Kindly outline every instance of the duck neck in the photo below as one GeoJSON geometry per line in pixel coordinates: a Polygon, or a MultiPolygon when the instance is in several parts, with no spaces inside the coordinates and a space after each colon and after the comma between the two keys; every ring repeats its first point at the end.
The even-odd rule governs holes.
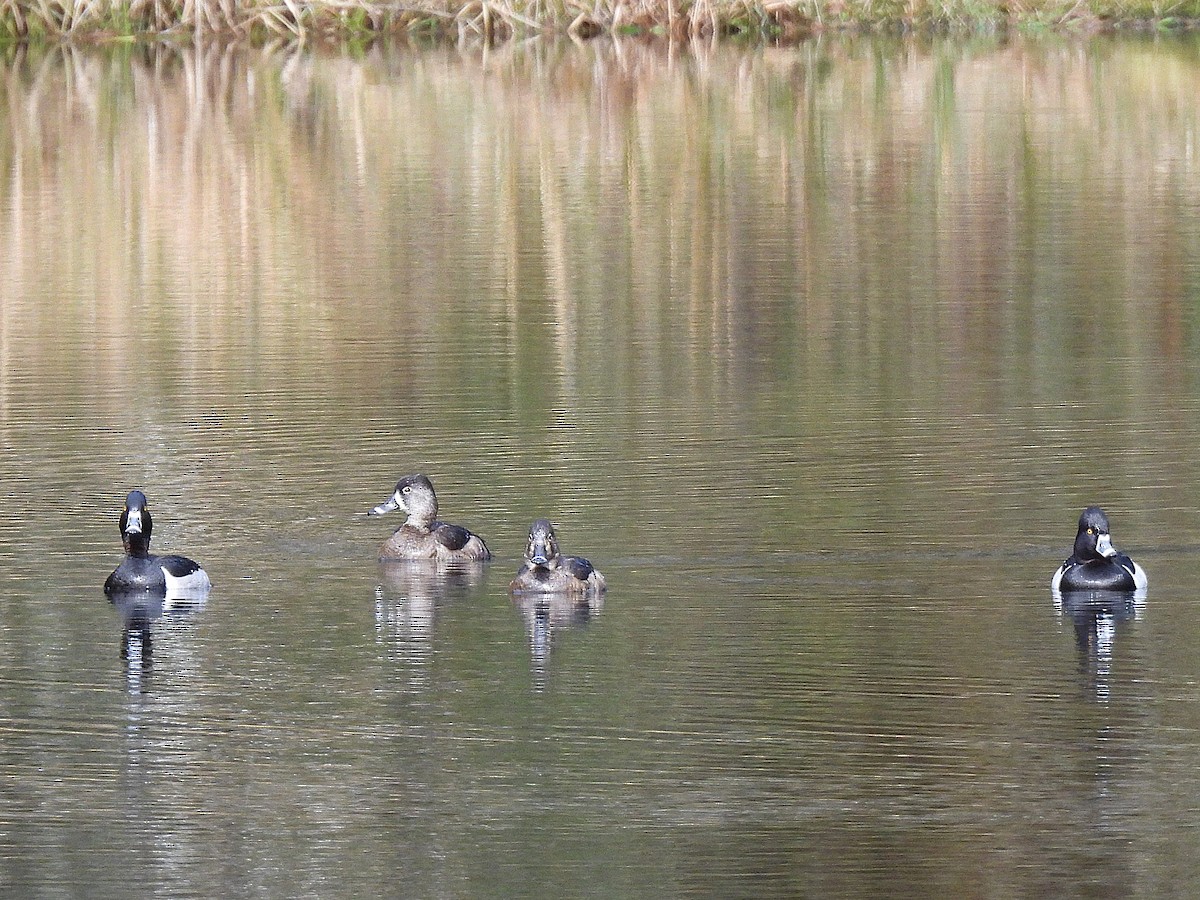
{"type": "Polygon", "coordinates": [[[123,536],[123,543],[127,555],[133,558],[146,558],[149,554],[149,540],[142,534],[127,534],[123,536]]]}
{"type": "Polygon", "coordinates": [[[405,527],[423,533],[430,533],[434,522],[434,516],[422,513],[410,513],[404,524],[405,527]]]}

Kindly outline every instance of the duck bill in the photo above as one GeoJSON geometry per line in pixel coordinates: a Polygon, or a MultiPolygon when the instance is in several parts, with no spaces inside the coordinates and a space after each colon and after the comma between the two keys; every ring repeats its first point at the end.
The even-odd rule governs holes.
{"type": "Polygon", "coordinates": [[[124,526],[122,534],[122,542],[126,553],[132,556],[140,557],[148,554],[149,542],[149,522],[140,509],[126,510],[124,518],[124,526]]]}
{"type": "Polygon", "coordinates": [[[530,542],[527,552],[527,558],[530,563],[537,566],[543,566],[547,565],[551,557],[549,543],[544,540],[535,538],[530,542]]]}
{"type": "Polygon", "coordinates": [[[403,505],[398,491],[389,498],[389,499],[370,510],[368,515],[378,516],[402,507],[403,505]]]}
{"type": "Polygon", "coordinates": [[[127,536],[134,536],[141,535],[143,531],[142,514],[141,510],[126,510],[124,533],[127,536]]]}
{"type": "Polygon", "coordinates": [[[1116,555],[1117,551],[1112,545],[1110,535],[1105,532],[1097,536],[1096,549],[1101,556],[1108,558],[1116,555]]]}

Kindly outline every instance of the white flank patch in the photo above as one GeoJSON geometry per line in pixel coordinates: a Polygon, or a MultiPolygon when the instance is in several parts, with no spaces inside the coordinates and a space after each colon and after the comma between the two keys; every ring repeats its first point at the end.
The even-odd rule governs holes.
{"type": "Polygon", "coordinates": [[[1135,590],[1142,591],[1146,590],[1148,583],[1148,579],[1146,574],[1142,568],[1135,562],[1133,562],[1133,570],[1132,574],[1134,579],[1135,590]]]}
{"type": "Polygon", "coordinates": [[[170,574],[165,567],[160,567],[163,572],[166,586],[165,591],[166,598],[174,600],[200,600],[211,590],[211,581],[206,572],[201,568],[187,575],[178,577],[170,574]]]}
{"type": "Polygon", "coordinates": [[[1067,566],[1061,564],[1052,577],[1051,590],[1056,592],[1060,590],[1061,582],[1067,566]]]}

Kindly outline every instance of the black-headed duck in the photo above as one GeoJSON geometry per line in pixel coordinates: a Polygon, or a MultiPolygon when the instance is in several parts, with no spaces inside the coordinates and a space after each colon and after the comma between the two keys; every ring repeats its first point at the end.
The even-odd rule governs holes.
{"type": "Polygon", "coordinates": [[[203,596],[211,587],[211,581],[202,567],[192,559],[178,555],[154,555],[149,552],[153,523],[144,494],[138,489],[127,494],[125,507],[119,518],[119,525],[126,556],[105,582],[104,589],[107,595],[132,592],[154,593],[177,598],[203,596]]]}
{"type": "Polygon", "coordinates": [[[1089,506],[1081,514],[1072,554],[1054,573],[1051,586],[1052,591],[1094,590],[1123,591],[1145,590],[1148,581],[1144,570],[1127,555],[1119,552],[1112,544],[1107,516],[1099,506],[1089,506]]]}

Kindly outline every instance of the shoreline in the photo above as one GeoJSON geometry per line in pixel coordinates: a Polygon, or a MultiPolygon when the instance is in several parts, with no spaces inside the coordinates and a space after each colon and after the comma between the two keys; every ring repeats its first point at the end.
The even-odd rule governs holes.
{"type": "Polygon", "coordinates": [[[1134,32],[1164,33],[1200,31],[1200,0],[1189,0],[1168,6],[1148,0],[1092,0],[1088,3],[1054,0],[1026,3],[1003,0],[891,0],[887,2],[827,0],[696,0],[648,2],[560,0],[449,0],[442,2],[385,4],[347,0],[89,0],[53,4],[35,0],[14,0],[0,8],[0,43],[22,42],[222,39],[258,41],[335,41],[364,43],[398,37],[427,42],[500,42],[535,35],[556,35],[580,41],[602,36],[671,40],[725,39],[794,44],[825,33],[960,33],[965,35],[1010,32],[1078,34],[1134,32]]]}

